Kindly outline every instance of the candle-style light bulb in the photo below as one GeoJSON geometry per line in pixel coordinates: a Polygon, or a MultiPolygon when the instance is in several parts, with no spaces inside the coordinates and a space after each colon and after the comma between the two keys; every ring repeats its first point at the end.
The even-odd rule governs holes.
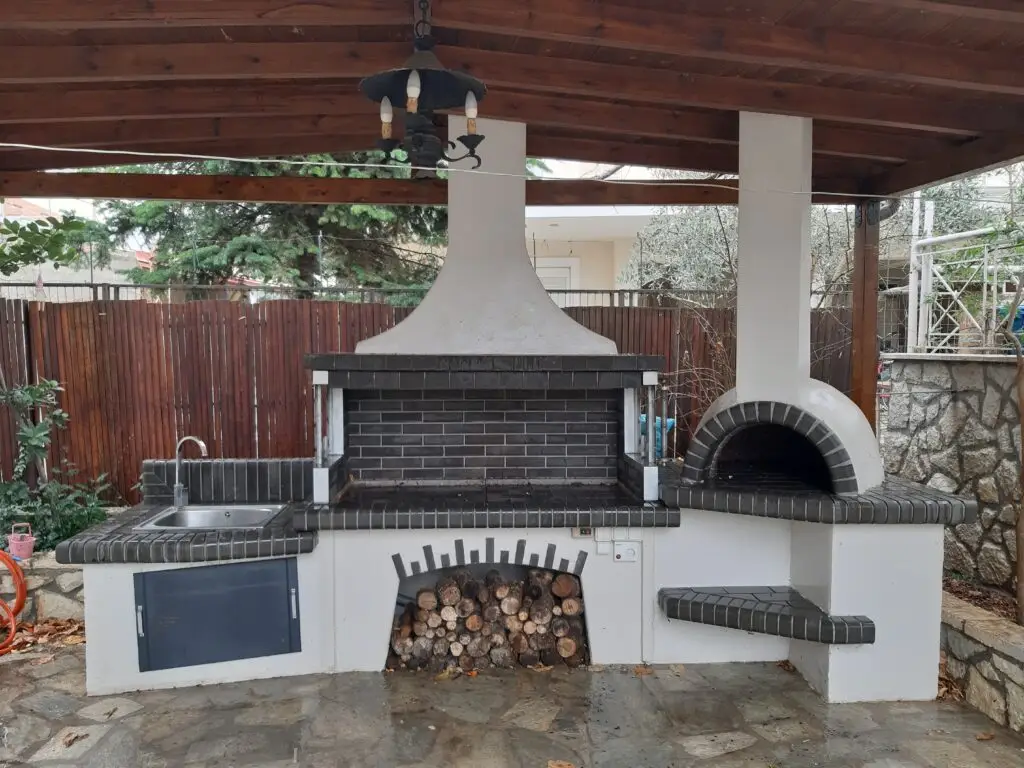
{"type": "Polygon", "coordinates": [[[469,91],[466,96],[465,105],[465,113],[467,120],[467,133],[471,135],[477,133],[476,120],[478,113],[478,100],[473,91],[469,91]]]}
{"type": "Polygon", "coordinates": [[[386,95],[380,103],[381,132],[382,138],[387,139],[392,138],[393,109],[391,101],[386,95]]]}
{"type": "Polygon", "coordinates": [[[414,70],[408,75],[407,86],[407,110],[411,113],[415,113],[418,109],[418,101],[421,91],[421,79],[418,71],[414,70]]]}

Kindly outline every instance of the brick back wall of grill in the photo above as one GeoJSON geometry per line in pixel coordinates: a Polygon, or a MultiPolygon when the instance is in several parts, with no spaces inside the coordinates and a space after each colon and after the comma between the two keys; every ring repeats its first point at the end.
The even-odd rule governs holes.
{"type": "Polygon", "coordinates": [[[621,390],[473,390],[441,391],[393,390],[373,391],[345,390],[346,452],[349,472],[362,482],[536,481],[615,481],[617,474],[617,450],[621,442],[621,390]]]}

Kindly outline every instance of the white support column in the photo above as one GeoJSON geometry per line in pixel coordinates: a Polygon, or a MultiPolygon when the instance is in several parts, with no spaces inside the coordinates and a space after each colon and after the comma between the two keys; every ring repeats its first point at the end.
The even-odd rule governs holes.
{"type": "MultiPolygon", "coordinates": [[[[530,261],[525,242],[526,156],[526,126],[521,123],[480,119],[477,127],[485,139],[478,150],[483,163],[478,172],[472,172],[472,162],[453,163],[448,186],[448,219],[449,245],[442,270],[428,294],[408,318],[390,330],[357,344],[357,353],[522,355],[526,354],[616,354],[615,343],[577,323],[556,306],[546,292],[530,261]]],[[[466,118],[450,117],[449,134],[455,136],[466,133],[466,118]]]]}
{"type": "Polygon", "coordinates": [[[737,303],[737,394],[740,400],[771,399],[786,401],[810,375],[810,247],[812,120],[804,118],[741,112],[739,127],[739,213],[737,303]]]}

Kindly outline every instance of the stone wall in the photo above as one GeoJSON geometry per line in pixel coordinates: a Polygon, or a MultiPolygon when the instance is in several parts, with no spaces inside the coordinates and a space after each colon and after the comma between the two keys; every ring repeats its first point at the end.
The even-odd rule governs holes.
{"type": "MultiPolygon", "coordinates": [[[[25,607],[19,617],[20,621],[32,623],[46,619],[84,619],[83,573],[81,565],[66,565],[57,563],[52,552],[34,555],[30,560],[21,563],[28,589],[28,596],[25,607]]],[[[6,570],[0,568],[0,594],[6,601],[11,601],[14,593],[13,580],[6,570]]]]}
{"type": "Polygon", "coordinates": [[[1012,359],[977,356],[932,356],[925,361],[919,356],[901,356],[892,363],[892,395],[880,439],[887,472],[942,490],[977,498],[981,507],[978,520],[945,530],[945,568],[994,586],[1012,589],[1016,547],[1014,528],[1020,494],[1018,476],[1020,449],[1020,429],[1015,386],[1015,366],[1012,359]]]}
{"type": "Polygon", "coordinates": [[[1006,726],[1017,732],[1024,732],[1024,628],[1008,620],[997,617],[990,612],[971,605],[948,594],[943,594],[941,645],[946,654],[946,672],[965,693],[967,703],[1001,725],[1006,726]]]}

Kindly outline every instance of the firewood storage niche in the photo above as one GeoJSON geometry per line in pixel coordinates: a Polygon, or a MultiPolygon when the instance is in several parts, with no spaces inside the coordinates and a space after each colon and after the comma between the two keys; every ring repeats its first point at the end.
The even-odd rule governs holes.
{"type": "Polygon", "coordinates": [[[386,667],[391,670],[425,670],[437,673],[456,666],[465,672],[481,669],[563,665],[575,667],[588,665],[589,656],[581,578],[569,572],[503,564],[461,566],[408,576],[400,581],[386,667]]]}

